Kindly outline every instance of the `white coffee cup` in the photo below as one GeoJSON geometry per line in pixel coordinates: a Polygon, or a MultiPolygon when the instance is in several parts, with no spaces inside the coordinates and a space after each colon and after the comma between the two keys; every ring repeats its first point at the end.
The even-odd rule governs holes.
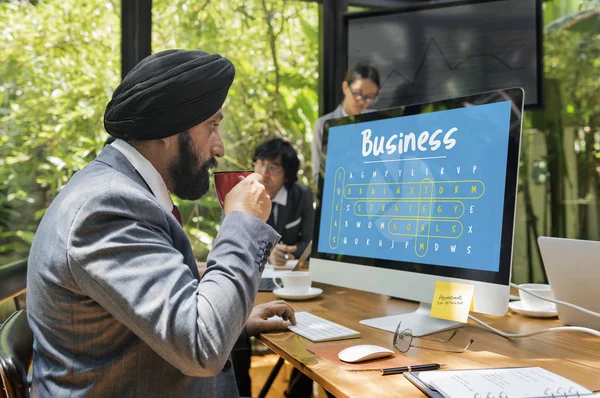
{"type": "Polygon", "coordinates": [[[282,276],[273,278],[273,282],[278,288],[283,290],[287,293],[295,295],[301,295],[306,294],[309,292],[311,285],[311,278],[309,272],[297,271],[291,271],[280,274],[282,276]],[[276,280],[280,278],[284,284],[280,285],[276,280]]]}
{"type": "MultiPolygon", "coordinates": [[[[556,305],[552,303],[533,296],[524,291],[519,288],[519,296],[524,307],[529,310],[556,311],[556,305]]],[[[555,299],[550,285],[546,284],[538,284],[532,283],[530,284],[522,284],[518,286],[522,288],[544,297],[546,298],[555,299]]]]}

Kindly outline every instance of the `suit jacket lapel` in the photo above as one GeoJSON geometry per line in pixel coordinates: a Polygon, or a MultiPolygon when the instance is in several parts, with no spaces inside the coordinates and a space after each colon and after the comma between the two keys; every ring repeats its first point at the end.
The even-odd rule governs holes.
{"type": "MultiPolygon", "coordinates": [[[[137,184],[148,191],[151,196],[155,198],[154,194],[143,178],[124,155],[117,149],[108,144],[97,157],[94,161],[103,163],[125,175],[137,184]]],[[[184,262],[187,264],[195,278],[199,280],[200,278],[190,243],[188,238],[182,229],[180,234],[177,229],[173,228],[171,234],[174,243],[174,247],[182,253],[184,257],[184,262]]]]}
{"type": "Polygon", "coordinates": [[[291,190],[289,190],[288,193],[287,203],[285,206],[279,205],[278,213],[277,218],[277,226],[276,230],[283,236],[285,229],[285,225],[287,224],[290,211],[290,207],[292,203],[292,199],[291,190]]]}

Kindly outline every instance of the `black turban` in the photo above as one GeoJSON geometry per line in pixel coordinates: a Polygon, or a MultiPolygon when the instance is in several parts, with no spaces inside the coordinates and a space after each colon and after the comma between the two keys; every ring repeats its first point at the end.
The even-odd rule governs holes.
{"type": "Polygon", "coordinates": [[[208,119],[222,107],[234,78],[235,70],[231,62],[217,54],[210,54],[200,51],[168,50],[151,55],[144,59],[131,70],[116,89],[111,100],[107,105],[104,117],[104,127],[111,136],[128,140],[148,140],[164,138],[180,133],[208,119]]]}

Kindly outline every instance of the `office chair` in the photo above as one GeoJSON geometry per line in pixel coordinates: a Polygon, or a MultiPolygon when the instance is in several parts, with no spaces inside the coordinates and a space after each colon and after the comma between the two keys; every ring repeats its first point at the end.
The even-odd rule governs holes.
{"type": "Polygon", "coordinates": [[[13,313],[0,327],[0,375],[3,386],[3,391],[7,398],[25,398],[29,397],[29,389],[27,381],[27,372],[31,365],[33,358],[33,335],[27,321],[26,311],[20,310],[13,313]]]}

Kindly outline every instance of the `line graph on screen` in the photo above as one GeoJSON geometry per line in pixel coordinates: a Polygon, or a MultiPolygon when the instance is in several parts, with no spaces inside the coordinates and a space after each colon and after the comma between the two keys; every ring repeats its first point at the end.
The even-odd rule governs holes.
{"type": "Polygon", "coordinates": [[[505,81],[507,86],[518,85],[521,80],[520,73],[526,69],[525,65],[526,59],[524,55],[528,50],[527,44],[522,37],[517,37],[507,40],[503,43],[488,43],[484,46],[479,43],[473,43],[469,46],[460,47],[455,43],[430,37],[422,48],[422,53],[409,58],[399,59],[380,69],[382,76],[382,82],[379,103],[386,107],[411,103],[412,99],[426,92],[432,95],[426,100],[445,98],[449,92],[457,96],[466,92],[485,91],[481,88],[491,85],[490,79],[505,81]],[[439,43],[446,41],[445,45],[439,43]]]}
{"type": "Polygon", "coordinates": [[[445,99],[511,87],[523,87],[530,104],[537,104],[539,63],[535,20],[536,14],[535,1],[507,0],[492,2],[484,2],[461,6],[425,9],[412,12],[398,12],[381,15],[350,18],[348,26],[348,65],[358,62],[369,62],[379,69],[382,84],[380,95],[374,108],[378,109],[445,99]]]}
{"type": "Polygon", "coordinates": [[[512,65],[503,59],[503,55],[524,46],[523,38],[516,39],[514,42],[510,42],[496,53],[488,52],[478,52],[468,55],[454,64],[452,64],[441,48],[434,38],[430,38],[426,48],[417,68],[412,77],[408,77],[404,75],[399,71],[394,68],[382,81],[382,87],[385,87],[390,78],[396,76],[402,79],[411,85],[415,84],[419,77],[422,69],[430,52],[439,55],[440,59],[447,68],[449,72],[454,72],[471,59],[482,58],[491,61],[495,61],[500,65],[511,71],[522,70],[523,66],[512,65]]]}

